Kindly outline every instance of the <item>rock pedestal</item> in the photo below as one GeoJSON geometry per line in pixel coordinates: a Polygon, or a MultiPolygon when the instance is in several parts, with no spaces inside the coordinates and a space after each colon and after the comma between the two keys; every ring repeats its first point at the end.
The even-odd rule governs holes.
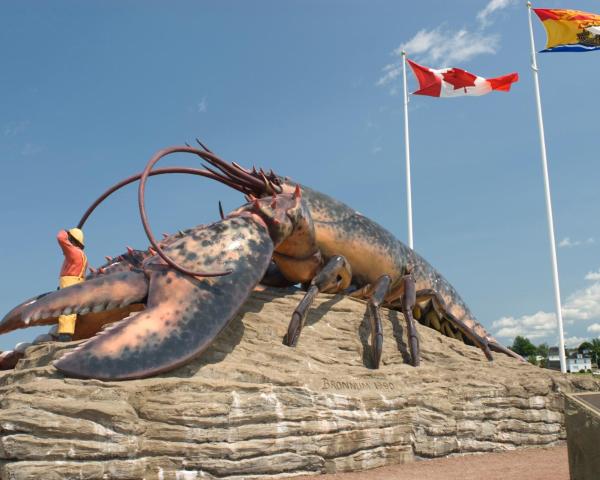
{"type": "Polygon", "coordinates": [[[46,344],[29,348],[15,370],[0,374],[0,476],[4,479],[124,479],[265,478],[270,476],[349,471],[453,454],[508,450],[522,447],[551,445],[565,439],[562,392],[600,390],[599,382],[584,376],[569,376],[525,364],[498,353],[491,365],[480,351],[417,324],[422,350],[421,367],[410,367],[405,321],[399,312],[383,310],[384,344],[381,368],[370,370],[369,325],[364,302],[338,296],[320,295],[310,313],[296,349],[281,344],[292,312],[303,294],[291,291],[269,290],[253,294],[240,314],[202,357],[172,372],[144,380],[109,382],[65,378],[49,364],[74,344],[46,344]]]}

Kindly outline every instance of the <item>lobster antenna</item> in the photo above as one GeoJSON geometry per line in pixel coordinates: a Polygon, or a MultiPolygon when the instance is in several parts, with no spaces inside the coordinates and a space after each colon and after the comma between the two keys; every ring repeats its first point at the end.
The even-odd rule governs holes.
{"type": "MultiPolygon", "coordinates": [[[[199,169],[184,167],[165,167],[150,171],[149,176],[168,174],[188,174],[206,177],[220,182],[245,194],[249,191],[246,187],[236,184],[235,182],[219,173],[199,169]]],[[[142,174],[138,173],[125,179],[114,185],[105,192],[89,207],[80,220],[77,227],[81,229],[89,217],[98,206],[108,197],[125,186],[139,180],[142,174]]]]}
{"type": "Polygon", "coordinates": [[[147,179],[150,175],[153,166],[161,159],[170,154],[180,152],[187,152],[190,147],[186,149],[182,147],[171,147],[157,152],[148,162],[140,178],[138,189],[138,204],[143,227],[152,246],[158,255],[166,264],[182,273],[196,277],[216,277],[231,274],[231,270],[216,272],[193,271],[183,267],[167,256],[154,237],[150,227],[145,208],[145,188],[147,179]]]}
{"type": "Polygon", "coordinates": [[[214,153],[207,147],[196,137],[196,142],[206,151],[210,153],[214,153]]]}
{"type": "Polygon", "coordinates": [[[223,210],[221,201],[219,199],[218,203],[219,209],[219,213],[222,220],[224,220],[225,219],[224,212],[223,210]]]}

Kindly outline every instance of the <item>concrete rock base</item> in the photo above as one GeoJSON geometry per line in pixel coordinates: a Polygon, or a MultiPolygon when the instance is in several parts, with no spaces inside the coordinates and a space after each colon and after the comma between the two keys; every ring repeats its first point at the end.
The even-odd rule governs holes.
{"type": "Polygon", "coordinates": [[[453,454],[509,450],[527,446],[548,446],[565,439],[562,392],[600,390],[599,382],[584,376],[568,376],[524,364],[498,353],[491,365],[480,350],[445,337],[428,328],[418,325],[423,361],[419,368],[410,367],[404,318],[399,312],[383,310],[385,342],[380,370],[371,370],[368,344],[369,332],[365,303],[339,296],[319,295],[296,349],[281,344],[292,312],[303,294],[280,289],[254,293],[240,313],[202,357],[168,374],[144,380],[109,382],[65,378],[48,363],[76,344],[47,344],[29,348],[15,370],[0,374],[0,471],[2,479],[133,479],[252,478],[357,470],[453,454]]]}

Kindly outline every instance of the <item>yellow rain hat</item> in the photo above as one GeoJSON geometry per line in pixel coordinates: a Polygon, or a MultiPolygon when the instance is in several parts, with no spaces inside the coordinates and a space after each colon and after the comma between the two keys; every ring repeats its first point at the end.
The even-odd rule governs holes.
{"type": "Polygon", "coordinates": [[[83,246],[84,245],[84,235],[81,229],[77,228],[71,228],[68,232],[69,234],[83,246]]]}

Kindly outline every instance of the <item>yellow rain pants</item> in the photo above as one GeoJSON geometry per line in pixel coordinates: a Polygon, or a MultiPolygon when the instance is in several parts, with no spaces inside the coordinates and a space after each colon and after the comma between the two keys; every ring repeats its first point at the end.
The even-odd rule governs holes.
{"type": "MultiPolygon", "coordinates": [[[[72,314],[68,315],[60,315],[58,318],[58,334],[68,334],[73,335],[75,330],[75,326],[77,318],[77,314],[72,314]]],[[[80,283],[84,281],[84,277],[72,276],[63,276],[59,278],[59,288],[61,289],[80,283]]]]}

